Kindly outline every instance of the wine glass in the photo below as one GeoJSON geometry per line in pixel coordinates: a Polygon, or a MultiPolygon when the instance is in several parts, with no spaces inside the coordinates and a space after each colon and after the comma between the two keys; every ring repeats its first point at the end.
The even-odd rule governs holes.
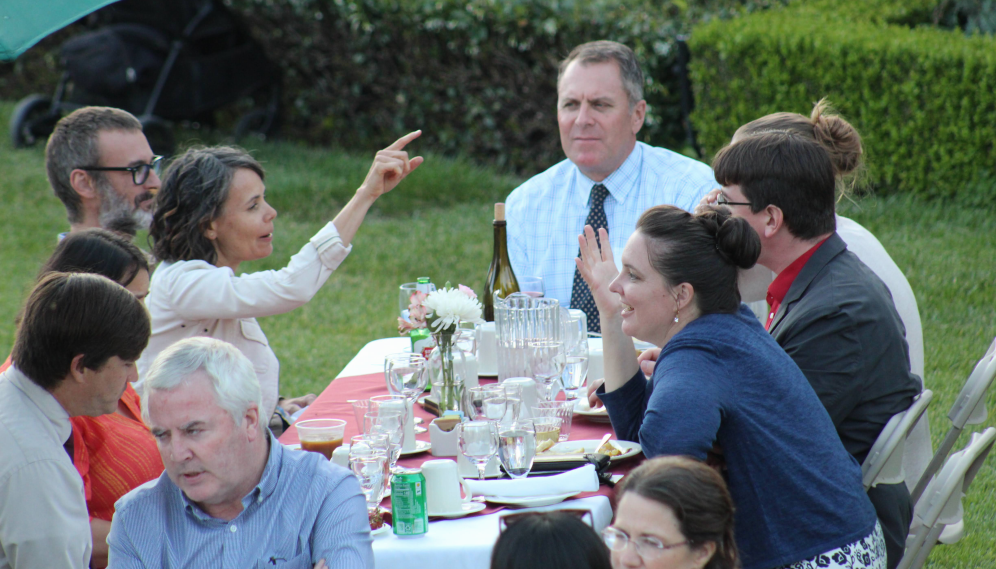
{"type": "Polygon", "coordinates": [[[388,435],[379,433],[364,434],[356,435],[351,438],[349,450],[349,463],[351,464],[355,458],[375,455],[379,455],[385,457],[384,469],[387,482],[384,484],[389,485],[391,474],[390,464],[391,450],[390,438],[388,435]]]}
{"type": "Polygon", "coordinates": [[[529,349],[530,365],[532,374],[543,391],[542,395],[545,400],[553,400],[553,385],[562,376],[566,362],[563,342],[559,341],[542,340],[529,342],[529,349]]]}
{"type": "Polygon", "coordinates": [[[364,417],[364,434],[379,434],[388,435],[390,442],[390,471],[394,470],[400,455],[403,442],[405,421],[405,417],[400,410],[382,410],[378,412],[368,412],[364,417]]]}
{"type": "Polygon", "coordinates": [[[417,289],[417,283],[413,282],[401,284],[399,288],[399,314],[405,321],[409,320],[409,307],[411,300],[411,296],[417,289]]]}
{"type": "Polygon", "coordinates": [[[503,418],[506,411],[507,402],[504,388],[499,385],[474,386],[465,390],[467,407],[473,415],[472,420],[484,420],[499,421],[503,418]]]}
{"type": "Polygon", "coordinates": [[[545,296],[545,288],[543,278],[538,276],[525,276],[517,279],[520,292],[534,298],[541,298],[545,296]]]}
{"type": "Polygon", "coordinates": [[[502,387],[505,393],[506,399],[506,412],[511,421],[518,421],[521,413],[522,397],[522,389],[521,385],[513,383],[503,383],[502,387]]]}
{"type": "Polygon", "coordinates": [[[484,480],[486,467],[491,458],[498,453],[498,437],[497,424],[492,421],[468,421],[457,425],[458,444],[461,454],[477,466],[480,480],[484,480]]]}
{"type": "Polygon", "coordinates": [[[503,468],[513,479],[527,476],[532,467],[536,449],[536,437],[535,428],[532,421],[528,420],[515,421],[502,427],[499,432],[498,456],[503,468]]]}
{"type": "Polygon", "coordinates": [[[407,401],[408,411],[410,414],[416,400],[424,391],[428,381],[427,362],[426,358],[419,354],[409,353],[396,353],[385,356],[385,379],[389,392],[395,395],[402,395],[407,401]]]}
{"type": "Polygon", "coordinates": [[[350,459],[350,468],[358,479],[366,500],[368,514],[372,514],[377,510],[385,492],[388,476],[385,474],[386,470],[385,466],[388,460],[384,454],[365,454],[350,459]]]}

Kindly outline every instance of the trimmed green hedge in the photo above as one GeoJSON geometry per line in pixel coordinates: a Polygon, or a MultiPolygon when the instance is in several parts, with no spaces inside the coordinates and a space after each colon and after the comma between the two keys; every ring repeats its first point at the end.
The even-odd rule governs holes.
{"type": "Polygon", "coordinates": [[[641,138],[650,143],[676,148],[684,145],[678,85],[674,72],[676,35],[690,30],[693,23],[782,4],[784,0],[406,0],[233,0],[232,4],[250,23],[254,33],[285,71],[290,97],[286,127],[293,136],[319,142],[333,142],[351,148],[379,148],[411,129],[424,128],[421,147],[448,154],[466,155],[520,172],[535,173],[563,159],[556,122],[556,72],[558,61],[580,42],[611,38],[635,49],[648,79],[644,92],[650,108],[641,138]]]}
{"type": "Polygon", "coordinates": [[[866,149],[867,181],[882,193],[901,192],[933,197],[974,194],[974,201],[996,201],[993,179],[996,169],[996,39],[915,26],[928,21],[934,2],[923,0],[821,0],[726,21],[708,23],[695,29],[690,43],[693,56],[692,72],[697,106],[692,119],[709,154],[724,146],[738,126],[771,112],[790,111],[808,114],[814,102],[825,95],[861,133],[866,149]]]}

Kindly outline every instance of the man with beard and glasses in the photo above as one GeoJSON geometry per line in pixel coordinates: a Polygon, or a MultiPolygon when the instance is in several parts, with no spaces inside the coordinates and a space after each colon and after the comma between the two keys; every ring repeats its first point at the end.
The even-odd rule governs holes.
{"type": "Polygon", "coordinates": [[[71,232],[98,227],[133,237],[139,229],[147,229],[150,223],[153,198],[160,185],[159,171],[162,157],[154,155],[137,118],[123,110],[106,107],[84,107],[62,118],[57,124],[46,146],[46,168],[49,181],[56,195],[65,205],[71,232]]]}

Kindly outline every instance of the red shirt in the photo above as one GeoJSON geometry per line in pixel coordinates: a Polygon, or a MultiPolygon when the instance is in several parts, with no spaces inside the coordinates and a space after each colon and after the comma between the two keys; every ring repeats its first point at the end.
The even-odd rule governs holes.
{"type": "Polygon", "coordinates": [[[780,273],[776,277],[769,286],[767,291],[766,300],[770,307],[769,314],[764,328],[768,330],[784,298],[802,269],[817,250],[827,240],[825,239],[818,243],[794,261],[780,273]]]}

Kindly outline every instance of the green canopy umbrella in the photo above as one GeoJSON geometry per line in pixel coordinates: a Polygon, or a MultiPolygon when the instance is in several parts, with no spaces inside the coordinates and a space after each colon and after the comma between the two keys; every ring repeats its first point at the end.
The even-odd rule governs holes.
{"type": "Polygon", "coordinates": [[[12,60],[48,35],[117,0],[1,0],[0,5],[0,60],[12,60]]]}

